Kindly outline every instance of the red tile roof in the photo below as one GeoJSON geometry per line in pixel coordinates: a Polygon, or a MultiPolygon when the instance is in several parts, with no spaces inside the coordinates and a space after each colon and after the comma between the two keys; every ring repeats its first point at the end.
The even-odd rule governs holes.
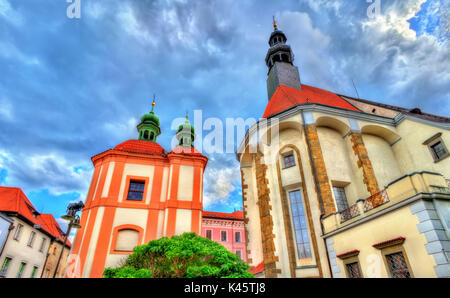
{"type": "Polygon", "coordinates": [[[157,143],[148,141],[138,140],[128,140],[118,145],[113,149],[126,152],[135,153],[146,154],[155,155],[164,155],[164,148],[157,143]]]}
{"type": "MultiPolygon", "coordinates": [[[[55,219],[52,214],[42,214],[40,215],[42,223],[46,225],[45,226],[44,228],[48,231],[58,240],[62,243],[64,240],[64,233],[61,228],[60,226],[55,219]]],[[[67,239],[66,245],[70,247],[71,245],[70,241],[68,240],[67,239]]]]}
{"type": "Polygon", "coordinates": [[[232,213],[215,212],[211,211],[203,211],[203,216],[201,217],[211,218],[215,218],[237,220],[243,220],[244,218],[244,216],[243,211],[236,211],[232,213]]]}
{"type": "Polygon", "coordinates": [[[32,223],[37,225],[41,225],[41,222],[38,216],[39,213],[32,204],[20,188],[8,187],[0,187],[0,211],[18,213],[27,220],[32,223]]]}
{"type": "Polygon", "coordinates": [[[170,153],[179,154],[196,155],[203,156],[198,150],[193,147],[187,148],[189,147],[186,147],[178,146],[174,148],[170,153]]]}
{"type": "Polygon", "coordinates": [[[266,107],[263,118],[266,118],[286,110],[298,104],[315,103],[339,108],[356,111],[361,111],[349,103],[336,94],[325,90],[305,85],[302,85],[302,90],[295,89],[287,86],[280,85],[275,92],[266,107]]]}
{"type": "MultiPolygon", "coordinates": [[[[0,186],[0,211],[7,212],[16,213],[29,222],[33,225],[39,225],[43,231],[47,233],[56,238],[59,234],[59,238],[63,239],[58,230],[58,228],[61,229],[59,225],[51,214],[40,214],[35,208],[24,193],[20,188],[12,187],[4,187],[0,186]]],[[[70,247],[70,242],[68,244],[70,247]]]]}
{"type": "Polygon", "coordinates": [[[261,273],[264,271],[264,262],[261,262],[261,263],[257,265],[254,269],[251,270],[251,273],[254,275],[261,273]]]}

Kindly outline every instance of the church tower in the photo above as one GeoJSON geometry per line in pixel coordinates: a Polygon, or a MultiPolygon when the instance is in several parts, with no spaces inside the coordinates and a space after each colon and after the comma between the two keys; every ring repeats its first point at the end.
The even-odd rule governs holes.
{"type": "Polygon", "coordinates": [[[278,26],[274,18],[273,24],[274,30],[269,39],[269,49],[266,56],[265,61],[268,68],[267,89],[269,102],[279,85],[281,85],[301,90],[301,86],[299,72],[297,67],[293,65],[294,55],[290,46],[286,44],[287,39],[285,34],[282,31],[278,30],[278,26]]]}
{"type": "Polygon", "coordinates": [[[154,114],[155,102],[153,101],[151,112],[144,115],[137,127],[139,139],[126,141],[109,150],[91,157],[95,169],[81,218],[81,228],[76,235],[72,254],[79,257],[79,277],[101,277],[105,267],[117,267],[132,251],[134,247],[165,236],[169,237],[186,232],[195,232],[200,236],[203,205],[203,175],[208,159],[191,146],[196,134],[187,119],[177,132],[177,137],[181,144],[168,153],[156,141],[161,132],[159,118],[154,114]]]}

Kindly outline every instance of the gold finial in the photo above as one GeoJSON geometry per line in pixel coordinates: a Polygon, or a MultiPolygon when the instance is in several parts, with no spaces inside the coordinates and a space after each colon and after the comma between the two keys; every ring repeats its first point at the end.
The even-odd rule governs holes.
{"type": "Polygon", "coordinates": [[[153,97],[152,108],[151,112],[153,113],[155,105],[156,105],[155,100],[156,100],[156,96],[154,93],[153,97]]]}
{"type": "Polygon", "coordinates": [[[274,15],[273,17],[273,26],[276,31],[277,29],[277,25],[274,15]]]}

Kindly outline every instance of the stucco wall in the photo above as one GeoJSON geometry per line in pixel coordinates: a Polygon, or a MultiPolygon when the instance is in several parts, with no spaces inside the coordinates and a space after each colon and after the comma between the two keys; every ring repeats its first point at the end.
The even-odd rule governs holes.
{"type": "Polygon", "coordinates": [[[30,278],[34,266],[38,267],[35,277],[40,277],[43,269],[48,249],[50,245],[50,237],[43,233],[17,217],[11,217],[14,221],[15,228],[11,232],[7,240],[4,250],[0,259],[0,266],[2,266],[6,257],[12,258],[5,276],[8,278],[14,278],[17,276],[21,262],[27,263],[22,276],[24,278],[30,278]],[[18,240],[13,239],[19,223],[23,225],[21,234],[18,240]],[[32,247],[28,246],[28,242],[32,231],[36,233],[32,247]],[[41,252],[40,250],[42,239],[46,239],[45,247],[41,252]]]}
{"type": "MultiPolygon", "coordinates": [[[[381,251],[373,247],[372,245],[402,236],[406,238],[403,245],[406,255],[410,262],[412,272],[414,277],[437,277],[433,268],[436,264],[432,256],[428,255],[425,246],[427,242],[425,236],[419,232],[417,226],[419,223],[417,216],[412,214],[408,206],[405,207],[376,218],[366,223],[361,224],[353,228],[332,236],[334,243],[332,246],[337,255],[357,249],[361,251],[358,257],[362,271],[363,277],[389,277],[388,269],[386,268],[381,251]]],[[[338,258],[337,262],[340,269],[340,277],[346,277],[346,271],[342,260],[338,258]]]]}

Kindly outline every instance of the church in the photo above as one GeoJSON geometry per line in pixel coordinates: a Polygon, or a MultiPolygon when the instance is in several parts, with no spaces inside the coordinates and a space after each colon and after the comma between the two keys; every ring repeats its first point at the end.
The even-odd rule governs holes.
{"type": "Polygon", "coordinates": [[[268,102],[261,121],[249,128],[236,153],[241,171],[247,258],[254,274],[259,277],[273,278],[326,277],[356,278],[361,277],[450,277],[450,118],[429,114],[417,109],[409,109],[346,96],[303,84],[298,69],[294,64],[294,55],[285,35],[274,21],[274,29],[269,38],[269,47],[265,60],[268,70],[267,84],[268,102]],[[261,134],[259,128],[264,125],[268,128],[261,134]],[[256,140],[256,150],[250,141],[256,140]],[[275,138],[277,147],[271,143],[275,138]]]}
{"type": "Polygon", "coordinates": [[[93,156],[94,173],[81,217],[81,228],[77,233],[73,246],[72,254],[78,256],[79,277],[101,278],[105,267],[117,267],[131,253],[134,247],[165,236],[169,237],[186,232],[201,233],[203,202],[203,175],[208,159],[195,149],[192,144],[195,139],[195,131],[187,116],[184,124],[180,125],[176,137],[180,144],[168,153],[157,142],[157,138],[161,133],[159,118],[154,113],[155,102],[153,102],[151,112],[144,115],[137,127],[138,139],[125,141],[114,148],[93,156]]]}

